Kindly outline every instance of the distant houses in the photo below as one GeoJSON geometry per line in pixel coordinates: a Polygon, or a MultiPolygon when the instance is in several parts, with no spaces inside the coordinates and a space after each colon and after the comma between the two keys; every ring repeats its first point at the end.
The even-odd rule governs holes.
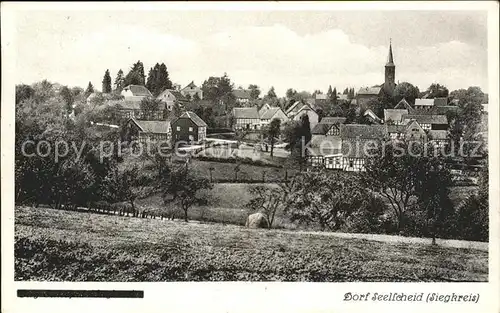
{"type": "Polygon", "coordinates": [[[171,130],[170,121],[166,120],[138,120],[134,118],[130,118],[126,124],[124,132],[126,137],[128,141],[137,141],[144,142],[148,140],[153,141],[164,141],[169,142],[171,139],[171,130]]]}
{"type": "Polygon", "coordinates": [[[232,92],[234,96],[237,103],[241,105],[246,105],[250,102],[251,96],[251,91],[246,89],[236,89],[232,92]]]}
{"type": "Polygon", "coordinates": [[[288,121],[288,117],[283,110],[279,107],[272,107],[267,104],[266,104],[259,110],[259,114],[261,127],[270,124],[271,121],[275,119],[279,119],[280,120],[282,125],[286,122],[288,121]]]}
{"type": "Polygon", "coordinates": [[[311,130],[312,129],[318,124],[319,120],[319,116],[309,103],[305,103],[301,101],[297,101],[293,104],[287,109],[286,114],[290,120],[299,121],[300,121],[302,116],[304,115],[308,115],[310,126],[311,130]]]}
{"type": "Polygon", "coordinates": [[[377,142],[381,144],[384,140],[387,134],[387,129],[386,125],[372,125],[350,124],[341,125],[341,138],[342,142],[341,146],[342,162],[342,169],[346,171],[361,171],[365,170],[365,162],[369,155],[369,151],[365,151],[374,143],[377,142]]]}
{"type": "Polygon", "coordinates": [[[156,99],[161,101],[161,102],[165,103],[166,108],[170,111],[171,111],[174,106],[175,103],[178,103],[180,107],[183,107],[189,102],[187,98],[179,91],[171,89],[166,89],[158,95],[156,99]]]}
{"type": "Polygon", "coordinates": [[[140,85],[129,85],[125,87],[122,89],[121,94],[125,99],[126,100],[131,101],[135,101],[139,102],[143,99],[148,97],[152,97],[152,95],[150,91],[144,86],[140,85]]]}
{"type": "Polygon", "coordinates": [[[363,88],[360,88],[356,96],[357,104],[360,108],[365,109],[367,109],[370,101],[378,99],[382,94],[383,90],[382,87],[367,87],[363,88]]]}
{"type": "Polygon", "coordinates": [[[180,93],[185,97],[191,99],[195,99],[196,97],[200,100],[204,99],[203,98],[203,93],[202,89],[194,84],[194,81],[188,84],[188,85],[181,89],[180,88],[180,93]]]}

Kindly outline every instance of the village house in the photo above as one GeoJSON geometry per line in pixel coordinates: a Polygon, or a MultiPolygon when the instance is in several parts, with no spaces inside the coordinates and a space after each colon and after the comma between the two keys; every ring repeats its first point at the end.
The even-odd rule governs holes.
{"type": "Polygon", "coordinates": [[[439,148],[442,148],[448,145],[449,141],[448,135],[448,131],[444,130],[431,130],[429,131],[428,132],[428,141],[432,143],[439,148]]]}
{"type": "Polygon", "coordinates": [[[421,126],[416,120],[412,120],[406,125],[406,129],[404,135],[405,139],[409,141],[420,141],[425,142],[427,139],[427,135],[425,131],[421,126]]]}
{"type": "Polygon", "coordinates": [[[413,120],[417,121],[422,129],[427,130],[448,130],[448,123],[446,115],[441,115],[419,114],[409,114],[407,115],[403,115],[404,124],[406,124],[413,120]]]}
{"type": "Polygon", "coordinates": [[[403,119],[403,115],[408,115],[408,112],[409,113],[407,109],[384,109],[384,123],[388,124],[397,125],[404,125],[403,119]]]}
{"type": "Polygon", "coordinates": [[[134,118],[130,118],[125,125],[125,137],[127,141],[135,141],[137,140],[143,142],[147,141],[148,139],[153,142],[161,141],[170,143],[171,137],[171,132],[170,121],[166,120],[138,120],[134,118]]]}
{"type": "Polygon", "coordinates": [[[261,127],[270,124],[271,121],[275,119],[279,119],[281,121],[281,125],[283,125],[287,120],[288,122],[288,118],[287,116],[280,107],[272,107],[267,104],[266,104],[259,110],[260,122],[261,127]]]}
{"type": "Polygon", "coordinates": [[[376,124],[382,124],[383,122],[383,120],[376,115],[371,109],[366,109],[363,114],[371,123],[376,124]]]}
{"type": "Polygon", "coordinates": [[[171,121],[172,137],[175,142],[183,141],[185,142],[189,142],[190,144],[202,142],[206,139],[207,128],[207,124],[197,115],[193,112],[187,111],[171,121]]]}
{"type": "Polygon", "coordinates": [[[232,115],[234,119],[233,128],[237,130],[243,129],[250,130],[255,130],[260,129],[261,121],[258,111],[256,107],[246,107],[244,108],[233,108],[232,115]]]}
{"type": "Polygon", "coordinates": [[[233,89],[233,94],[237,103],[238,103],[241,105],[247,105],[250,101],[251,97],[250,96],[251,92],[250,90],[242,89],[235,89],[234,91],[233,89]]]}
{"type": "Polygon", "coordinates": [[[177,102],[181,108],[183,107],[189,102],[185,96],[180,92],[176,90],[170,89],[166,89],[158,95],[157,99],[164,103],[167,110],[171,111],[174,106],[175,103],[177,102]]]}
{"type": "Polygon", "coordinates": [[[377,100],[382,94],[382,87],[367,87],[363,88],[360,88],[356,96],[357,103],[360,108],[365,109],[369,108],[369,102],[373,100],[377,100]]]}
{"type": "Polygon", "coordinates": [[[187,85],[187,86],[180,90],[180,92],[183,96],[187,98],[193,99],[197,96],[201,101],[203,98],[203,93],[202,89],[194,84],[194,81],[193,81],[187,85]]]}
{"type": "Polygon", "coordinates": [[[302,101],[296,101],[291,107],[287,109],[286,114],[290,120],[300,121],[302,116],[306,114],[309,118],[310,128],[312,129],[317,125],[319,120],[319,116],[316,112],[311,106],[310,104],[301,102],[302,101]]]}
{"type": "Polygon", "coordinates": [[[164,104],[159,106],[158,110],[149,112],[148,111],[146,115],[141,108],[141,101],[120,99],[118,100],[110,100],[106,101],[106,106],[116,106],[118,109],[118,113],[124,118],[133,118],[143,120],[164,120],[166,116],[165,108],[164,104]]]}
{"type": "Polygon", "coordinates": [[[369,150],[378,144],[382,144],[387,136],[387,129],[386,125],[375,125],[353,124],[342,124],[340,134],[342,142],[341,146],[342,160],[342,169],[346,171],[364,171],[366,159],[371,155],[369,150]]]}
{"type": "Polygon", "coordinates": [[[144,86],[138,85],[129,85],[125,87],[124,87],[121,93],[125,100],[130,101],[134,101],[139,102],[143,99],[148,97],[152,97],[152,95],[150,91],[144,86]]]}
{"type": "Polygon", "coordinates": [[[398,103],[394,108],[395,109],[403,110],[407,110],[409,112],[407,113],[412,113],[414,109],[413,108],[408,102],[407,100],[403,98],[398,103]]]}
{"type": "Polygon", "coordinates": [[[434,99],[415,99],[415,109],[418,110],[430,110],[434,105],[434,99]]]}
{"type": "Polygon", "coordinates": [[[90,104],[96,103],[100,101],[105,102],[109,100],[112,100],[115,96],[111,94],[108,93],[94,92],[95,93],[91,93],[86,99],[87,106],[88,105],[92,105],[90,104]]]}
{"type": "Polygon", "coordinates": [[[315,158],[311,160],[314,163],[318,163],[324,162],[327,168],[339,168],[335,166],[342,159],[339,155],[341,146],[340,133],[340,126],[345,122],[346,118],[342,117],[324,117],[311,131],[312,136],[310,145],[314,154],[315,158]],[[333,160],[336,156],[340,160],[333,160]]]}

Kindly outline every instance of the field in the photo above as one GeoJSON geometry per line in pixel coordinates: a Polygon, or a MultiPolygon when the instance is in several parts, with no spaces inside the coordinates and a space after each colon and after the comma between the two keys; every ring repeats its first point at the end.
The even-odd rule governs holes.
{"type": "Polygon", "coordinates": [[[230,225],[205,224],[121,217],[38,208],[17,207],[15,213],[15,280],[75,281],[234,281],[238,280],[255,281],[327,281],[340,282],[363,281],[487,281],[488,269],[488,253],[483,251],[417,244],[402,244],[343,238],[315,233],[288,232],[277,230],[252,230],[230,225]]]}

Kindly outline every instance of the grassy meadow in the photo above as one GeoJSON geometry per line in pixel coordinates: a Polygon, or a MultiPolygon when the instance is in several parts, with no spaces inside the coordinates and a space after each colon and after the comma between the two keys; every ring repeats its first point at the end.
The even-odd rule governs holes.
{"type": "Polygon", "coordinates": [[[15,280],[60,281],[230,281],[329,281],[333,282],[380,281],[488,281],[488,253],[483,251],[414,244],[387,243],[358,239],[349,239],[312,233],[286,232],[279,230],[253,230],[231,225],[188,223],[177,221],[156,220],[63,211],[41,208],[17,207],[15,211],[15,280]]]}

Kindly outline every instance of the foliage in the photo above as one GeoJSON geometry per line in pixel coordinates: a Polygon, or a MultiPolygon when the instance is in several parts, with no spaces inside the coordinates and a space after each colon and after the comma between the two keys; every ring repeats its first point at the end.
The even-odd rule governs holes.
{"type": "Polygon", "coordinates": [[[250,91],[250,98],[251,100],[255,100],[259,98],[261,92],[258,86],[254,84],[250,84],[248,88],[250,91]]]}
{"type": "Polygon", "coordinates": [[[123,89],[125,86],[125,78],[122,69],[120,69],[117,73],[117,75],[114,82],[115,90],[116,91],[120,93],[123,89]]]}
{"type": "Polygon", "coordinates": [[[448,203],[448,195],[450,183],[450,177],[449,170],[441,158],[424,154],[424,146],[418,142],[395,141],[376,145],[369,153],[371,157],[367,159],[365,165],[366,171],[363,175],[364,185],[370,190],[383,196],[390,204],[397,222],[397,230],[404,230],[407,212],[411,210],[424,210],[428,212],[429,218],[439,220],[442,212],[444,214],[448,208],[444,205],[448,203]]]}
{"type": "Polygon", "coordinates": [[[140,85],[144,86],[145,84],[145,79],[144,68],[143,64],[140,60],[133,64],[133,65],[127,75],[125,76],[123,85],[125,86],[132,85],[140,85]]]}
{"type": "Polygon", "coordinates": [[[155,98],[162,92],[167,89],[172,89],[172,83],[169,77],[169,74],[166,66],[163,62],[160,66],[160,64],[156,63],[155,67],[150,69],[147,80],[146,86],[150,91],[155,98]]]}
{"type": "Polygon", "coordinates": [[[18,104],[33,97],[35,93],[35,91],[31,86],[24,84],[20,84],[22,85],[16,85],[15,88],[15,103],[18,104]]]}
{"type": "Polygon", "coordinates": [[[224,115],[231,111],[236,104],[236,100],[233,91],[234,85],[229,78],[226,73],[221,77],[216,77],[212,76],[203,82],[202,87],[203,95],[204,99],[211,101],[215,103],[220,103],[223,107],[223,111],[222,109],[224,115]]]}
{"type": "Polygon", "coordinates": [[[393,96],[394,98],[394,102],[397,103],[403,99],[405,99],[410,105],[414,105],[415,101],[415,99],[419,98],[420,91],[419,91],[418,87],[415,86],[410,83],[406,82],[398,83],[394,90],[393,96]]]}
{"type": "Polygon", "coordinates": [[[300,188],[295,194],[294,201],[287,206],[287,211],[292,221],[297,221],[308,224],[311,223],[319,225],[322,230],[326,230],[335,231],[340,229],[345,223],[348,217],[362,206],[366,200],[366,192],[355,179],[346,179],[342,173],[336,172],[327,174],[323,172],[318,173],[312,172],[307,172],[294,177],[295,185],[300,188]]]}
{"type": "Polygon", "coordinates": [[[184,212],[184,220],[188,222],[188,210],[195,204],[201,205],[206,203],[207,199],[205,195],[200,195],[199,191],[213,188],[208,179],[195,176],[189,171],[188,167],[184,165],[180,167],[171,169],[171,171],[165,172],[162,177],[160,177],[164,202],[166,203],[171,202],[177,203],[184,212]]]}
{"type": "Polygon", "coordinates": [[[67,86],[63,86],[60,91],[60,95],[65,103],[65,107],[68,114],[70,114],[73,110],[73,104],[75,100],[73,93],[67,86]]]}
{"type": "Polygon", "coordinates": [[[279,119],[273,119],[267,127],[265,127],[263,132],[265,137],[266,138],[267,138],[271,146],[270,154],[271,158],[273,156],[274,146],[276,142],[276,139],[279,138],[281,131],[281,120],[279,119]]]}
{"type": "Polygon", "coordinates": [[[141,100],[140,104],[140,108],[142,112],[143,116],[143,119],[148,120],[153,120],[158,119],[158,114],[157,114],[162,106],[161,100],[155,98],[147,97],[141,100]]]}
{"type": "Polygon", "coordinates": [[[275,92],[275,88],[272,86],[269,90],[267,94],[267,97],[271,99],[273,98],[277,98],[277,96],[275,92]]]}
{"type": "Polygon", "coordinates": [[[89,96],[90,94],[94,93],[94,88],[91,82],[89,81],[88,85],[85,91],[85,98],[89,96]]]}
{"type": "Polygon", "coordinates": [[[427,97],[425,98],[432,99],[442,97],[448,97],[449,93],[449,92],[448,88],[443,85],[441,85],[438,83],[432,83],[427,89],[425,93],[427,97]]]}
{"type": "Polygon", "coordinates": [[[111,93],[112,89],[112,83],[110,74],[109,69],[107,69],[104,75],[102,83],[102,92],[105,93],[111,93]]]}

